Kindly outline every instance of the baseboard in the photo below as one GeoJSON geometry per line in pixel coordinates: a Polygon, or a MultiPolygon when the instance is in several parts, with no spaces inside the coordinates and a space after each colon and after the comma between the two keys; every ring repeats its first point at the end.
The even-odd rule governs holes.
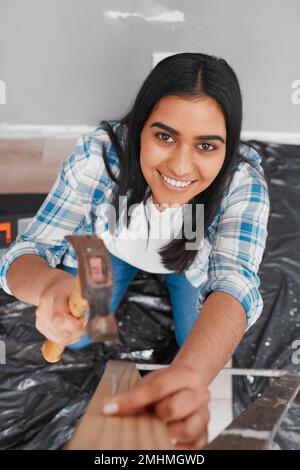
{"type": "Polygon", "coordinates": [[[283,144],[300,145],[300,132],[284,132],[262,131],[243,131],[241,135],[243,140],[257,140],[265,142],[270,142],[274,143],[283,144]]]}

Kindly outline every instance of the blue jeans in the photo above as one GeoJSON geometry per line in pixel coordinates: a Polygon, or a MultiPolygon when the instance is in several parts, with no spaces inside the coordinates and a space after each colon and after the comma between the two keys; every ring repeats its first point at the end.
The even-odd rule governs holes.
{"type": "MultiPolygon", "coordinates": [[[[188,335],[198,315],[196,307],[197,303],[197,295],[198,289],[193,286],[188,280],[184,273],[173,273],[163,274],[165,279],[170,297],[175,329],[175,335],[177,343],[181,347],[188,335]]],[[[110,253],[109,253],[113,275],[113,283],[111,299],[111,309],[114,314],[119,304],[129,285],[136,275],[139,269],[131,265],[110,253]]],[[[68,346],[70,349],[79,349],[91,344],[88,334],[85,334],[79,341],[68,346]]],[[[77,271],[78,270],[71,268],[63,267],[64,270],[69,272],[76,277],[77,271]]]]}

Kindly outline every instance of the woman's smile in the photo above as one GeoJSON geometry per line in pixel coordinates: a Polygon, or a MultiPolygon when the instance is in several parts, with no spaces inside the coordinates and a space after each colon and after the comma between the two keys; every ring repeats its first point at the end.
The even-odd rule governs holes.
{"type": "Polygon", "coordinates": [[[165,188],[171,191],[179,192],[183,192],[188,190],[191,186],[192,187],[197,180],[176,180],[178,179],[171,178],[166,175],[159,170],[157,170],[161,183],[165,188]]]}

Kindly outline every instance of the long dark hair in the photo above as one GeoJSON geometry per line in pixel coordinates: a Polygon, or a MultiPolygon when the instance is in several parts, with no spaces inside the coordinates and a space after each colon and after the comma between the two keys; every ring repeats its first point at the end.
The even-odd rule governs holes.
{"type": "MultiPolygon", "coordinates": [[[[133,204],[144,203],[151,192],[141,170],[140,161],[140,135],[145,123],[161,98],[170,95],[178,96],[193,100],[206,96],[212,97],[219,103],[224,115],[227,131],[225,160],[222,167],[217,176],[208,188],[192,198],[188,203],[192,205],[192,230],[196,230],[196,204],[204,204],[204,233],[210,225],[225,189],[229,186],[233,175],[233,169],[239,156],[238,152],[242,122],[242,99],[239,84],[235,73],[224,59],[200,53],[180,53],[168,57],[160,61],[150,73],[143,83],[129,112],[118,120],[120,133],[114,131],[109,121],[102,120],[99,125],[106,130],[115,149],[119,162],[120,170],[118,177],[111,171],[105,146],[103,146],[103,156],[107,172],[116,185],[116,189],[113,193],[111,203],[116,212],[117,220],[120,216],[119,209],[119,196],[128,196],[127,205],[127,227],[130,223],[129,207],[133,204]],[[121,136],[123,128],[127,129],[125,140],[121,141],[121,136]]],[[[181,238],[174,239],[159,251],[164,266],[175,272],[184,271],[193,263],[197,250],[186,250],[185,243],[194,241],[184,237],[184,226],[181,238]]]]}

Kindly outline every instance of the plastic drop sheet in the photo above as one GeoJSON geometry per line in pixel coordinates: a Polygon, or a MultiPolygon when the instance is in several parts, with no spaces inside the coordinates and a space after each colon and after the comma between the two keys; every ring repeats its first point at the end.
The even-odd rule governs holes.
{"type": "MultiPolygon", "coordinates": [[[[253,145],[266,157],[268,171],[271,178],[271,211],[268,227],[269,234],[259,274],[261,282],[260,290],[264,301],[264,309],[256,324],[245,334],[233,357],[233,366],[238,367],[278,369],[285,369],[300,372],[300,347],[300,146],[268,144],[252,141],[253,145]]],[[[239,415],[248,405],[261,395],[269,383],[268,379],[250,376],[233,377],[234,409],[235,415],[239,415]]],[[[282,422],[273,443],[273,449],[300,449],[300,401],[293,403],[282,422]]]]}
{"type": "Polygon", "coordinates": [[[60,449],[69,439],[79,419],[83,413],[101,377],[108,359],[123,359],[136,362],[169,364],[178,350],[174,334],[174,329],[168,291],[162,276],[139,271],[130,285],[119,306],[116,315],[118,322],[121,345],[116,346],[100,343],[95,343],[81,350],[65,349],[63,360],[56,364],[47,364],[42,357],[41,350],[43,338],[35,328],[35,307],[21,302],[1,291],[0,298],[0,340],[5,341],[6,349],[6,364],[0,364],[1,377],[0,382],[0,449],[60,449]]]}
{"type": "MultiPolygon", "coordinates": [[[[81,350],[66,350],[63,360],[57,364],[46,364],[41,355],[42,337],[34,327],[34,307],[23,303],[0,291],[0,339],[6,343],[6,364],[0,364],[0,449],[61,449],[69,439],[100,379],[107,359],[123,359],[146,363],[169,363],[178,351],[168,293],[163,277],[139,271],[136,277],[129,286],[116,312],[122,343],[118,348],[101,344],[94,344],[81,350]]],[[[296,342],[300,337],[300,147],[252,142],[266,157],[272,182],[271,193],[272,210],[268,227],[269,235],[259,274],[261,281],[260,289],[264,300],[264,310],[258,321],[246,334],[234,354],[233,365],[237,367],[288,369],[300,371],[293,358],[296,342]]],[[[263,392],[268,384],[267,380],[249,376],[233,377],[234,414],[238,415],[263,392]]],[[[272,445],[273,449],[300,449],[300,405],[294,402],[282,423],[272,445]]]]}

